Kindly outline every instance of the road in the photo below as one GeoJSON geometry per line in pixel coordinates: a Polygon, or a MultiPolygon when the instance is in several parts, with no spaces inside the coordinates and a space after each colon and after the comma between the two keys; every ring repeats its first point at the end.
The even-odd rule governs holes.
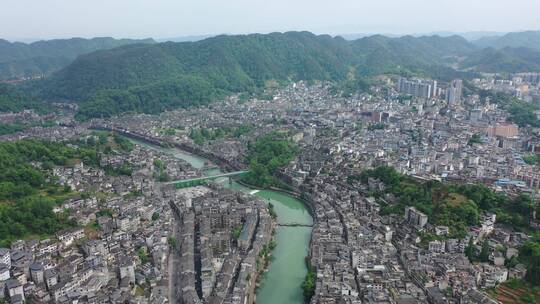
{"type": "MultiPolygon", "coordinates": [[[[168,272],[169,290],[169,303],[174,304],[181,302],[178,296],[178,275],[179,260],[178,251],[172,248],[169,254],[168,272]]],[[[175,212],[173,210],[174,215],[173,228],[173,236],[179,241],[179,226],[178,224],[179,220],[177,217],[175,212]]]]}

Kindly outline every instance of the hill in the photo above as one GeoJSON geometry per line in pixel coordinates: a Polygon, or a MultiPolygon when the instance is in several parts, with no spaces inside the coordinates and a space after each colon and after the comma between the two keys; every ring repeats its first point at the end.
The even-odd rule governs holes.
{"type": "Polygon", "coordinates": [[[346,87],[357,87],[365,77],[387,73],[430,77],[446,81],[457,78],[469,78],[477,72],[523,72],[540,70],[540,57],[537,51],[525,48],[482,49],[459,36],[440,37],[436,36],[390,38],[379,35],[365,37],[352,41],[326,35],[317,35],[307,32],[289,32],[283,33],[241,35],[230,36],[222,35],[194,42],[139,44],[126,45],[111,49],[102,50],[79,56],[75,61],[45,80],[37,81],[29,84],[42,99],[76,102],[80,104],[79,118],[106,117],[125,112],[155,113],[169,109],[207,104],[226,95],[239,92],[258,93],[269,84],[282,83],[300,80],[327,80],[351,85],[346,87]]]}
{"type": "Polygon", "coordinates": [[[492,47],[490,48],[501,49],[509,47],[514,48],[529,48],[537,50],[540,50],[540,31],[527,31],[523,32],[519,32],[509,33],[505,35],[501,36],[490,36],[481,38],[472,42],[479,47],[484,48],[492,47]]]}
{"type": "Polygon", "coordinates": [[[153,39],[137,40],[123,39],[119,40],[111,38],[95,38],[91,39],[74,38],[70,39],[61,39],[45,41],[40,41],[28,44],[17,42],[12,43],[5,40],[0,40],[0,80],[46,75],[50,75],[51,73],[69,65],[77,56],[90,53],[98,50],[109,49],[125,45],[139,43],[154,43],[153,39]]]}
{"type": "Polygon", "coordinates": [[[418,35],[414,35],[416,36],[435,35],[443,37],[452,36],[456,35],[465,38],[468,42],[478,40],[485,37],[498,37],[502,36],[506,34],[505,32],[487,31],[477,31],[463,32],[441,31],[435,31],[437,32],[432,32],[428,34],[418,35]]]}
{"type": "Polygon", "coordinates": [[[161,38],[155,40],[158,42],[193,42],[203,40],[217,35],[213,35],[209,34],[210,35],[201,35],[183,36],[173,37],[161,38]]]}
{"type": "Polygon", "coordinates": [[[464,38],[457,36],[444,37],[436,36],[426,36],[420,37],[406,36],[398,38],[390,38],[383,36],[377,35],[359,39],[351,43],[354,55],[357,57],[357,64],[360,70],[362,70],[368,75],[373,75],[391,72],[405,74],[425,75],[440,79],[449,80],[463,75],[452,69],[450,65],[455,63],[458,58],[465,56],[475,51],[476,47],[468,42],[464,38]]]}
{"type": "Polygon", "coordinates": [[[28,109],[32,109],[36,110],[40,112],[47,112],[48,108],[46,104],[34,96],[32,96],[25,91],[18,87],[12,85],[0,83],[0,112],[19,112],[28,109]]]}
{"type": "Polygon", "coordinates": [[[293,33],[281,34],[276,33],[265,35],[257,34],[242,36],[219,36],[197,42],[167,43],[121,47],[112,50],[96,52],[79,58],[72,64],[55,75],[52,79],[53,87],[59,89],[56,96],[71,99],[78,99],[88,97],[103,89],[122,89],[182,77],[198,78],[211,84],[217,89],[228,91],[248,91],[271,79],[283,80],[292,79],[335,79],[344,78],[347,71],[348,45],[344,40],[304,33],[293,33]]]}
{"type": "Polygon", "coordinates": [[[81,102],[81,115],[88,117],[110,116],[116,113],[130,111],[153,113],[167,109],[207,103],[232,92],[256,92],[265,86],[269,81],[286,82],[293,80],[328,80],[340,82],[353,76],[357,79],[371,75],[394,72],[433,75],[439,78],[448,79],[464,75],[450,68],[449,63],[455,63],[457,58],[473,52],[477,48],[458,36],[442,38],[437,36],[416,38],[411,36],[396,38],[373,36],[351,41],[326,35],[319,36],[306,32],[279,33],[229,36],[222,35],[195,42],[167,43],[125,46],[109,50],[104,50],[81,56],[71,64],[46,81],[39,84],[42,95],[50,99],[61,99],[81,102]]]}
{"type": "Polygon", "coordinates": [[[470,55],[467,59],[462,62],[462,67],[468,69],[480,72],[495,73],[537,72],[540,71],[540,51],[527,48],[513,48],[507,47],[502,49],[486,48],[470,55]]]}

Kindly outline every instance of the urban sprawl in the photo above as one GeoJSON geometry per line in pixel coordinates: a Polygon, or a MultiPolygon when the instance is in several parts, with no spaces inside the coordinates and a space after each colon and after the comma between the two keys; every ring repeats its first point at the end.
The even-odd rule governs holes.
{"type": "MultiPolygon", "coordinates": [[[[485,185],[487,190],[511,201],[527,197],[536,202],[540,199],[540,162],[533,158],[540,154],[540,128],[520,123],[498,99],[504,96],[528,105],[540,103],[540,74],[518,74],[507,77],[488,75],[469,81],[456,79],[448,82],[427,79],[378,76],[367,91],[344,96],[330,83],[299,82],[268,92],[270,100],[233,96],[205,107],[168,111],[158,115],[132,114],[86,122],[75,121],[73,107],[59,104],[57,114],[38,114],[32,111],[0,114],[2,123],[29,123],[52,120],[52,125],[38,125],[0,137],[5,143],[33,139],[77,145],[79,141],[111,143],[124,137],[138,140],[125,150],[112,143],[112,152],[99,151],[99,165],[79,161],[51,168],[56,182],[75,194],[53,208],[56,214],[65,213],[76,224],[51,235],[12,240],[0,252],[0,303],[240,303],[253,303],[265,271],[272,267],[272,250],[279,245],[274,236],[277,222],[272,206],[254,195],[226,188],[229,179],[243,180],[234,176],[191,187],[177,187],[174,182],[201,177],[209,170],[220,168],[223,172],[250,171],[249,153],[252,143],[266,134],[280,134],[299,148],[295,158],[272,175],[286,187],[282,190],[304,202],[314,218],[306,265],[313,286],[303,291],[310,303],[502,303],[493,290],[503,282],[526,277],[527,265],[517,262],[521,247],[540,226],[535,210],[529,210],[529,217],[501,218],[501,212],[468,201],[474,194],[467,190],[475,185],[485,185]],[[434,210],[415,201],[416,189],[429,196],[431,187],[439,187],[446,209],[434,210]],[[182,150],[209,159],[200,169],[153,146],[182,150]],[[440,214],[449,211],[448,219],[440,214]]],[[[527,115],[540,117],[540,110],[527,115]]]]}

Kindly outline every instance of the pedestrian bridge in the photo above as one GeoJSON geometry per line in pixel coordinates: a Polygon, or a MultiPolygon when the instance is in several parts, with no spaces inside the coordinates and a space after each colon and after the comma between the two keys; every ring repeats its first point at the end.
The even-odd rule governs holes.
{"type": "Polygon", "coordinates": [[[231,172],[214,175],[210,176],[206,176],[195,178],[180,180],[173,181],[165,183],[167,185],[174,185],[177,189],[183,188],[187,188],[206,184],[210,181],[220,178],[227,177],[229,178],[237,176],[244,176],[250,171],[234,171],[236,172],[231,172]]]}

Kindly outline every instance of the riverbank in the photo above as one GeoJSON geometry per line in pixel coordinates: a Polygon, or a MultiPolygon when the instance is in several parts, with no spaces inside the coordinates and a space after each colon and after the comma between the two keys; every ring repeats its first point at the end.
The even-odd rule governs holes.
{"type": "Polygon", "coordinates": [[[276,228],[278,227],[277,223],[277,219],[273,219],[272,226],[272,235],[270,243],[268,245],[268,250],[267,254],[262,256],[263,261],[263,265],[264,266],[260,267],[260,262],[261,261],[257,260],[257,272],[256,285],[255,290],[258,291],[259,287],[260,287],[262,278],[265,272],[266,273],[267,272],[269,267],[272,260],[272,256],[273,252],[277,245],[276,234],[276,228]]]}
{"type": "MultiPolygon", "coordinates": [[[[275,233],[276,247],[271,253],[272,261],[268,266],[268,270],[263,272],[256,294],[257,304],[272,304],[276,303],[289,304],[304,304],[304,299],[302,289],[302,284],[308,271],[305,265],[305,257],[309,255],[309,248],[311,240],[312,227],[288,227],[276,226],[275,233]]],[[[282,189],[271,190],[254,188],[236,181],[230,184],[222,180],[222,185],[227,188],[248,193],[258,190],[254,195],[268,202],[273,204],[278,217],[278,222],[285,223],[298,223],[312,225],[314,220],[311,211],[311,205],[301,200],[299,193],[288,193],[282,189]]],[[[137,139],[154,148],[189,162],[200,170],[207,159],[195,154],[183,151],[177,147],[173,149],[151,143],[144,139],[137,139]]],[[[218,168],[214,169],[211,173],[219,172],[218,168]]]]}
{"type": "Polygon", "coordinates": [[[112,127],[92,125],[90,129],[106,131],[116,132],[128,138],[146,142],[150,144],[155,145],[167,149],[176,148],[186,152],[211,161],[219,166],[222,170],[229,171],[238,171],[244,169],[238,165],[230,163],[229,161],[214,154],[199,148],[195,146],[182,143],[174,142],[166,140],[159,138],[154,138],[122,129],[112,127]]]}
{"type": "Polygon", "coordinates": [[[314,213],[313,206],[311,202],[303,198],[301,192],[297,191],[293,191],[273,186],[268,188],[261,188],[251,184],[245,182],[241,180],[235,180],[235,182],[245,187],[255,189],[260,191],[265,190],[273,191],[292,196],[293,197],[303,203],[308,210],[313,219],[315,225],[316,218],[314,217],[314,213]]]}

